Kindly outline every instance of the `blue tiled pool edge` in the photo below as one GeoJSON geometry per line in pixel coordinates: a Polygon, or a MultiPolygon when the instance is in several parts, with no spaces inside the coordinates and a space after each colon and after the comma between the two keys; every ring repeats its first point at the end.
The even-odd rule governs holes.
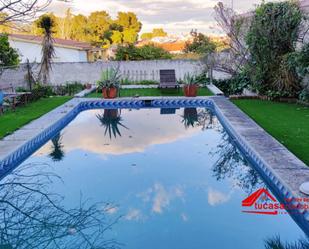
{"type": "MultiPolygon", "coordinates": [[[[247,138],[240,132],[243,127],[252,128],[257,135],[268,136],[267,139],[274,139],[267,134],[250,119],[228,100],[223,97],[205,97],[203,98],[146,98],[146,103],[144,98],[132,99],[101,100],[97,99],[80,99],[73,108],[60,119],[45,129],[32,139],[28,141],[13,152],[0,161],[0,179],[17,166],[54,136],[76,117],[82,111],[91,109],[108,108],[130,108],[134,109],[147,108],[153,108],[194,107],[205,107],[213,110],[223,126],[235,143],[250,162],[261,175],[264,180],[270,187],[280,201],[284,201],[285,198],[297,198],[302,196],[295,187],[295,178],[291,183],[287,178],[283,178],[282,167],[277,169],[272,165],[263,156],[247,138]]],[[[309,213],[305,210],[299,210],[296,214],[294,212],[292,216],[303,229],[305,231],[309,231],[309,213]]],[[[299,176],[299,182],[305,179],[309,179],[309,172],[307,167],[298,159],[294,156],[296,170],[303,172],[303,176],[299,176]]],[[[289,153],[279,142],[276,146],[283,147],[282,151],[289,153]]],[[[292,172],[286,171],[287,174],[292,172]]],[[[297,202],[292,203],[297,205],[297,202]]]]}

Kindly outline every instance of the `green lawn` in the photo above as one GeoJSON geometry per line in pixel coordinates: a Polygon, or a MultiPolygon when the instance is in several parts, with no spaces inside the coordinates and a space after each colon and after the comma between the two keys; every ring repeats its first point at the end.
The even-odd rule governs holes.
{"type": "MultiPolygon", "coordinates": [[[[121,89],[120,92],[120,97],[133,97],[138,95],[139,96],[182,96],[184,95],[182,89],[178,91],[173,89],[171,90],[165,90],[161,91],[160,89],[154,88],[140,88],[138,89],[121,89]]],[[[199,88],[198,93],[199,96],[209,96],[214,95],[207,89],[209,88],[199,88]]],[[[103,94],[94,92],[86,96],[89,97],[97,97],[101,98],[103,94]]]]}
{"type": "Polygon", "coordinates": [[[258,100],[233,100],[233,102],[253,119],[270,134],[289,149],[292,152],[309,166],[309,107],[305,107],[300,105],[258,100]]]}
{"type": "Polygon", "coordinates": [[[15,112],[8,110],[2,115],[0,117],[0,139],[18,129],[24,125],[50,111],[56,107],[62,104],[71,99],[71,97],[51,97],[47,98],[41,99],[35,102],[30,103],[25,106],[17,107],[15,112]]]}

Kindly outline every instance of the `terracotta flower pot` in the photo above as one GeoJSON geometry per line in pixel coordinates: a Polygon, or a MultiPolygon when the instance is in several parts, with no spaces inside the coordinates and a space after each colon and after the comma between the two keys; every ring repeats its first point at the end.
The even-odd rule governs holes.
{"type": "Polygon", "coordinates": [[[198,87],[199,86],[195,84],[193,85],[185,85],[184,88],[184,95],[187,97],[196,97],[197,95],[198,87]]]}
{"type": "Polygon", "coordinates": [[[115,87],[103,87],[102,90],[102,94],[105,99],[112,99],[117,97],[117,88],[115,87]]]}

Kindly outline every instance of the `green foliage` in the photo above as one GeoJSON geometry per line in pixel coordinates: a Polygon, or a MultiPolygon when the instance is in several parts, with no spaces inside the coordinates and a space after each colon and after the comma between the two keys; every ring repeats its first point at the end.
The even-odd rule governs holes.
{"type": "MultiPolygon", "coordinates": [[[[54,87],[47,85],[43,85],[39,83],[35,84],[31,92],[32,93],[30,99],[32,101],[36,101],[42,98],[44,98],[52,96],[71,96],[83,90],[84,89],[84,85],[79,82],[67,82],[63,85],[55,86],[54,87]]],[[[27,89],[23,89],[21,88],[17,90],[20,91],[27,91],[27,89]]]]}
{"type": "Polygon", "coordinates": [[[117,50],[115,59],[119,61],[124,60],[148,60],[167,59],[171,59],[172,57],[170,53],[159,47],[157,47],[153,45],[147,45],[140,47],[136,47],[132,45],[130,46],[120,46],[117,50]]]}
{"type": "Polygon", "coordinates": [[[304,45],[301,50],[290,54],[288,60],[288,62],[291,67],[295,66],[297,71],[301,77],[306,77],[309,73],[309,43],[308,43],[304,45]]]}
{"type": "Polygon", "coordinates": [[[63,96],[68,95],[68,96],[72,96],[77,93],[81,91],[85,88],[84,85],[79,82],[72,82],[68,81],[67,83],[66,81],[64,85],[55,86],[53,89],[53,95],[63,96]]]}
{"type": "Polygon", "coordinates": [[[260,94],[267,94],[268,91],[285,92],[289,92],[289,96],[294,96],[299,92],[300,88],[299,80],[296,73],[295,68],[290,66],[287,60],[288,54],[295,51],[295,43],[297,39],[300,25],[302,18],[302,14],[297,4],[293,2],[271,2],[269,3],[263,3],[257,8],[248,33],[246,37],[246,42],[250,52],[251,57],[250,68],[249,67],[252,82],[255,82],[254,87],[258,90],[260,94]]]}
{"type": "Polygon", "coordinates": [[[107,69],[103,71],[102,71],[100,80],[97,81],[97,85],[99,89],[102,89],[104,87],[108,88],[112,87],[116,87],[118,88],[121,81],[121,76],[119,70],[119,68],[110,68],[112,69],[107,69]]]}
{"type": "Polygon", "coordinates": [[[159,82],[154,80],[146,80],[136,81],[132,81],[127,78],[123,78],[125,79],[121,79],[121,85],[155,85],[159,84],[159,82]]]}
{"type": "Polygon", "coordinates": [[[141,35],[141,39],[145,40],[149,40],[155,37],[163,37],[167,36],[167,33],[161,28],[156,28],[152,30],[153,31],[148,33],[144,33],[141,35]]]}
{"type": "Polygon", "coordinates": [[[41,98],[49,97],[54,95],[54,93],[52,87],[48,85],[35,84],[32,90],[31,99],[29,100],[34,101],[39,100],[41,98]]]}
{"type": "Polygon", "coordinates": [[[215,51],[216,47],[215,43],[212,42],[209,37],[208,37],[201,33],[192,33],[194,37],[193,41],[192,43],[188,42],[186,43],[184,51],[185,53],[189,53],[206,54],[210,53],[215,51]]]}
{"type": "Polygon", "coordinates": [[[19,63],[19,56],[16,50],[11,47],[10,46],[8,39],[8,36],[5,34],[1,34],[0,37],[0,66],[11,66],[18,65],[19,63]]]}
{"type": "Polygon", "coordinates": [[[189,74],[191,73],[186,73],[184,76],[182,83],[184,83],[186,85],[197,85],[199,83],[196,79],[196,76],[194,75],[189,74]]]}
{"type": "Polygon", "coordinates": [[[224,92],[225,95],[237,95],[242,94],[243,90],[246,88],[250,87],[251,83],[250,79],[246,72],[242,72],[237,75],[236,75],[229,79],[215,80],[213,80],[213,84],[217,86],[220,90],[224,92]]]}
{"type": "MultiPolygon", "coordinates": [[[[60,17],[56,16],[52,13],[46,14],[53,20],[53,33],[54,37],[58,38],[89,42],[96,46],[108,47],[113,44],[134,44],[137,40],[139,31],[141,30],[142,25],[135,14],[132,12],[119,12],[117,17],[114,21],[106,11],[97,11],[93,12],[88,16],[80,15],[73,15],[70,9],[67,9],[64,17],[60,17]]],[[[42,30],[37,28],[38,19],[32,24],[31,33],[37,35],[41,35],[43,34],[42,30]]]]}

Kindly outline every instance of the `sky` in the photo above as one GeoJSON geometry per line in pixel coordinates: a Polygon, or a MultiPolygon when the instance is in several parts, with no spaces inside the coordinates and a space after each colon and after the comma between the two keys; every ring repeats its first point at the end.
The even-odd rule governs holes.
{"type": "MultiPolygon", "coordinates": [[[[113,17],[117,17],[117,12],[122,11],[130,11],[135,12],[143,25],[141,33],[152,31],[153,28],[164,28],[168,33],[175,34],[184,34],[189,33],[191,29],[196,29],[200,32],[208,34],[220,34],[221,32],[214,19],[214,12],[213,8],[218,0],[132,0],[71,0],[72,2],[66,3],[57,1],[53,1],[48,10],[54,12],[59,15],[62,15],[65,9],[69,7],[72,8],[74,14],[80,13],[86,15],[94,11],[105,10],[113,17]]],[[[233,5],[236,12],[241,13],[254,9],[254,6],[261,3],[261,0],[233,0],[233,5]]],[[[232,6],[232,0],[221,0],[225,5],[232,6]]]]}

